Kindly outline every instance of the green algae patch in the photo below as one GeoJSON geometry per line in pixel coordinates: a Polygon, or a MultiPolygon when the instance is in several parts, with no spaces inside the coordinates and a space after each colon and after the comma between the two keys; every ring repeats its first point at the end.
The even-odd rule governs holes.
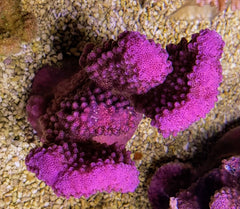
{"type": "Polygon", "coordinates": [[[35,36],[37,29],[37,24],[36,19],[33,14],[21,11],[20,1],[18,0],[11,0],[3,1],[1,0],[0,3],[0,55],[8,55],[12,54],[17,53],[19,52],[21,48],[20,46],[22,42],[29,42],[35,36]]]}

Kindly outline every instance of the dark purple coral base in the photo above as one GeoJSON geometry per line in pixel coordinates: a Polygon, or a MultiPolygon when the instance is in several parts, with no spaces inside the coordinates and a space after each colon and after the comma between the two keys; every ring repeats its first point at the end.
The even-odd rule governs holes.
{"type": "Polygon", "coordinates": [[[149,198],[153,208],[160,209],[209,209],[231,209],[240,208],[240,150],[238,143],[235,143],[237,135],[239,142],[240,131],[240,127],[237,127],[226,134],[221,138],[213,149],[204,165],[198,168],[191,168],[189,165],[181,163],[169,163],[164,165],[157,170],[151,181],[149,189],[149,198]],[[239,154],[223,160],[220,167],[212,168],[212,161],[218,160],[232,155],[233,154],[239,154]],[[188,168],[188,173],[182,174],[188,168]],[[235,152],[231,151],[230,146],[235,152]],[[225,147],[229,148],[226,150],[223,148],[225,147]],[[236,153],[237,149],[239,153],[236,153]],[[205,172],[203,176],[201,174],[205,172]]]}
{"type": "MultiPolygon", "coordinates": [[[[29,100],[27,105],[28,119],[31,124],[41,138],[41,141],[45,143],[60,141],[67,139],[69,141],[79,141],[94,137],[94,140],[111,144],[115,143],[124,144],[130,139],[137,127],[143,115],[135,112],[129,101],[122,96],[115,96],[109,91],[103,90],[87,78],[85,72],[81,70],[69,77],[63,80],[59,79],[56,82],[55,78],[60,76],[50,73],[54,70],[48,67],[47,67],[41,69],[38,73],[33,83],[33,93],[29,100]],[[52,80],[55,86],[49,85],[52,80]],[[42,79],[39,81],[39,77],[42,79]]],[[[61,73],[60,69],[54,71],[61,73]]]]}

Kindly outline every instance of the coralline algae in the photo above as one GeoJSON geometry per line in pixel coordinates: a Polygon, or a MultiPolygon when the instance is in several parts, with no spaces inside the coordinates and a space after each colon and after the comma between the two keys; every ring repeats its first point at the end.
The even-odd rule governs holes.
{"type": "Polygon", "coordinates": [[[28,42],[36,35],[37,29],[37,24],[36,19],[33,14],[21,11],[20,1],[18,0],[10,0],[6,1],[2,0],[1,2],[0,0],[0,55],[8,55],[19,52],[20,50],[20,44],[23,42],[28,42]]]}

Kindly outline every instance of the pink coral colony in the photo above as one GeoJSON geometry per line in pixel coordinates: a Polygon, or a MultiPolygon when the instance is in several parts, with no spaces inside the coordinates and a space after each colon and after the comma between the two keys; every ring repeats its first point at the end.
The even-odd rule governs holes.
{"type": "MultiPolygon", "coordinates": [[[[219,61],[223,50],[224,43],[221,38],[216,32],[207,29],[194,34],[190,42],[183,38],[178,45],[169,44],[165,50],[158,44],[137,32],[126,31],[119,35],[118,39],[104,42],[102,46],[86,45],[79,61],[79,66],[73,68],[69,65],[63,69],[56,69],[52,67],[44,67],[37,73],[33,83],[31,95],[27,104],[28,119],[43,143],[43,147],[32,149],[26,159],[26,164],[28,169],[36,174],[38,178],[44,181],[51,186],[56,194],[66,197],[74,196],[78,198],[82,196],[88,197],[98,191],[106,191],[133,192],[139,183],[137,170],[124,147],[135,131],[143,113],[152,119],[152,124],[166,137],[172,134],[176,134],[207,114],[213,107],[217,100],[218,88],[221,81],[221,66],[219,61]]],[[[188,171],[188,167],[175,165],[179,175],[183,172],[188,171]]]]}

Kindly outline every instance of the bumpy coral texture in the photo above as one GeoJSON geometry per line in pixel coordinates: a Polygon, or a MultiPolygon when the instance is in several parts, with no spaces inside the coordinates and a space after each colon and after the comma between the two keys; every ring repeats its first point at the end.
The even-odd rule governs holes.
{"type": "Polygon", "coordinates": [[[29,100],[27,106],[28,119],[41,138],[41,141],[45,143],[59,141],[67,139],[70,140],[83,140],[94,136],[94,140],[110,144],[117,142],[120,144],[125,144],[134,132],[141,118],[141,114],[137,114],[131,106],[128,100],[121,96],[115,96],[109,91],[104,91],[87,79],[83,71],[80,70],[71,76],[67,75],[64,80],[61,73],[58,77],[51,71],[53,70],[49,67],[40,70],[34,81],[32,95],[29,100]]]}
{"type": "MultiPolygon", "coordinates": [[[[33,88],[27,106],[28,119],[45,145],[41,148],[33,149],[27,157],[26,164],[29,170],[36,173],[37,177],[52,187],[57,194],[68,198],[70,196],[79,197],[83,196],[88,197],[98,191],[118,191],[123,192],[134,191],[138,183],[138,173],[128,154],[123,147],[117,147],[121,144],[125,145],[137,127],[143,113],[152,118],[152,122],[164,136],[168,136],[186,128],[192,123],[204,116],[213,106],[218,93],[217,88],[221,80],[221,68],[219,60],[221,56],[224,43],[219,35],[213,31],[203,30],[198,34],[194,34],[189,44],[184,38],[178,45],[169,45],[166,52],[157,44],[136,32],[125,32],[119,36],[117,41],[110,40],[101,48],[95,48],[92,44],[88,44],[76,67],[69,63],[61,70],[50,67],[44,68],[39,71],[33,83],[33,88]],[[135,113],[135,107],[139,113],[135,113]],[[109,144],[101,144],[97,142],[109,144]]],[[[153,203],[159,197],[166,206],[171,196],[175,194],[179,188],[186,187],[191,180],[191,175],[194,171],[182,164],[170,165],[159,170],[160,174],[155,178],[157,183],[159,177],[162,188],[158,196],[153,195],[158,191],[154,182],[149,192],[153,197],[153,203]],[[172,182],[172,187],[168,188],[168,182],[172,182]],[[190,176],[186,183],[184,176],[190,176]]],[[[182,204],[199,205],[194,196],[200,197],[203,193],[196,193],[195,188],[203,183],[196,183],[185,193],[171,200],[180,205],[180,199],[182,204]]],[[[223,168],[216,170],[224,174],[224,179],[220,181],[226,186],[232,185],[237,179],[228,171],[223,168]]],[[[234,164],[226,163],[232,168],[234,164]]],[[[201,192],[207,187],[203,186],[201,192]]]]}
{"type": "Polygon", "coordinates": [[[197,181],[186,180],[183,175],[179,175],[179,179],[177,179],[172,175],[174,170],[177,166],[181,168],[185,164],[170,163],[163,165],[154,175],[150,184],[149,192],[149,196],[154,208],[163,208],[180,209],[204,209],[209,208],[214,209],[218,208],[222,209],[229,208],[238,208],[240,201],[240,156],[236,155],[226,159],[223,159],[220,166],[207,162],[221,158],[219,157],[213,157],[213,153],[218,156],[225,157],[232,154],[231,150],[229,149],[231,146],[238,150],[238,154],[240,154],[239,144],[234,143],[236,134],[239,134],[239,126],[223,136],[216,145],[216,148],[212,149],[210,154],[206,161],[204,161],[203,166],[196,168],[192,168],[192,172],[195,171],[197,181]],[[182,181],[192,184],[187,188],[183,189],[179,186],[182,181]],[[176,185],[175,190],[180,192],[171,193],[173,185],[176,185]],[[228,147],[228,153],[221,148],[224,146],[228,147]],[[163,193],[168,198],[163,199],[163,193]],[[171,184],[172,182],[180,181],[178,183],[171,184]],[[162,170],[166,172],[158,172],[162,170]],[[163,179],[165,183],[163,187],[163,179]],[[166,201],[170,199],[170,202],[166,201]]]}
{"type": "Polygon", "coordinates": [[[41,116],[46,113],[46,109],[48,105],[48,104],[54,96],[54,89],[57,84],[63,80],[68,78],[72,73],[68,70],[64,70],[55,68],[53,67],[45,66],[40,70],[36,73],[32,87],[31,94],[31,95],[28,101],[26,108],[28,115],[28,119],[31,124],[36,131],[40,133],[39,134],[40,136],[41,128],[38,119],[41,116]]]}
{"type": "Polygon", "coordinates": [[[234,188],[223,187],[220,191],[219,191],[214,194],[213,200],[210,204],[210,209],[236,209],[240,208],[240,191],[239,191],[234,188]]]}
{"type": "Polygon", "coordinates": [[[104,43],[102,47],[95,47],[92,45],[87,45],[81,58],[80,59],[80,65],[86,67],[84,68],[89,74],[91,79],[95,81],[98,85],[104,89],[111,90],[116,93],[123,95],[123,94],[128,95],[145,93],[152,88],[164,82],[166,77],[172,70],[171,63],[167,61],[168,55],[166,50],[162,49],[160,44],[156,44],[153,40],[147,40],[145,35],[141,35],[139,32],[127,31],[122,33],[121,33],[116,41],[111,40],[104,43]]]}
{"type": "Polygon", "coordinates": [[[224,43],[220,35],[213,31],[206,29],[192,36],[192,40],[188,43],[184,37],[178,45],[171,44],[167,46],[167,51],[169,54],[169,59],[172,63],[174,71],[168,75],[164,83],[152,89],[144,95],[135,95],[133,100],[137,111],[142,112],[152,119],[152,123],[151,124],[157,127],[160,133],[165,137],[169,136],[171,134],[175,135],[180,131],[185,129],[194,122],[206,116],[206,115],[214,106],[214,104],[217,100],[218,90],[217,90],[222,78],[221,74],[222,70],[219,60],[223,51],[224,43]]]}
{"type": "Polygon", "coordinates": [[[63,196],[67,198],[71,196],[78,198],[82,196],[87,197],[99,191],[100,192],[106,191],[107,192],[115,191],[120,192],[133,192],[139,183],[138,176],[139,173],[136,168],[133,161],[130,158],[130,152],[126,151],[123,146],[101,144],[95,141],[87,140],[89,141],[74,143],[62,143],[49,146],[36,148],[31,150],[26,159],[26,163],[28,170],[34,172],[39,179],[44,181],[48,185],[52,187],[55,193],[59,196],[63,196]]]}
{"type": "Polygon", "coordinates": [[[47,109],[47,112],[40,120],[45,130],[43,138],[49,141],[54,140],[54,141],[68,139],[80,140],[95,136],[105,135],[114,135],[118,136],[126,133],[132,129],[135,129],[141,119],[135,112],[126,99],[122,97],[113,96],[110,91],[104,91],[92,84],[84,90],[80,89],[71,95],[63,99],[47,109]]]}

